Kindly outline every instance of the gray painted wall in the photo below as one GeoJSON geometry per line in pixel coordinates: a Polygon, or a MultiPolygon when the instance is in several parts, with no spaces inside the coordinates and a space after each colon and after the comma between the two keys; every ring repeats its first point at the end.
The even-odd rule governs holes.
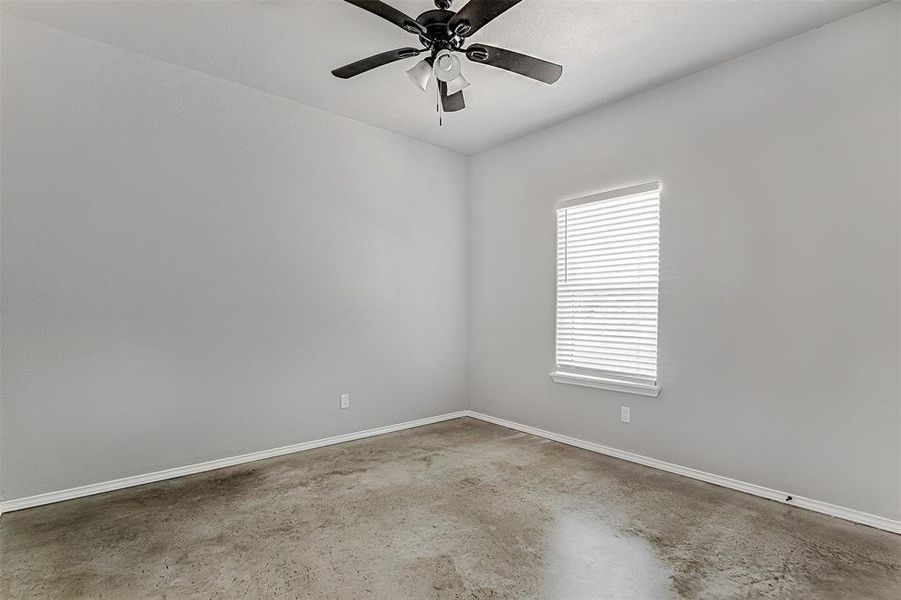
{"type": "Polygon", "coordinates": [[[2,28],[2,415],[2,497],[11,499],[463,409],[466,401],[466,161],[460,155],[196,72],[7,16],[2,28]],[[338,410],[341,392],[352,393],[350,410],[338,410]]]}
{"type": "Polygon", "coordinates": [[[470,403],[475,410],[667,461],[896,519],[901,517],[901,398],[899,387],[899,176],[901,135],[899,77],[899,7],[896,3],[854,16],[479,155],[471,160],[470,403]],[[548,376],[554,364],[555,201],[652,179],[663,180],[659,359],[660,397],[652,398],[553,383],[548,376]],[[619,407],[632,408],[632,424],[619,423],[619,407]]]}

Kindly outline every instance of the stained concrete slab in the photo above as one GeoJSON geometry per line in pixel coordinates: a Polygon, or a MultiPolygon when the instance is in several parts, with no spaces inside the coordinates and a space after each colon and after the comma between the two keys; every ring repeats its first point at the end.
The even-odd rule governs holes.
{"type": "Polygon", "coordinates": [[[639,599],[690,598],[843,598],[901,599],[901,537],[468,419],[463,419],[174,480],[3,515],[0,521],[0,598],[596,598],[639,599]]]}

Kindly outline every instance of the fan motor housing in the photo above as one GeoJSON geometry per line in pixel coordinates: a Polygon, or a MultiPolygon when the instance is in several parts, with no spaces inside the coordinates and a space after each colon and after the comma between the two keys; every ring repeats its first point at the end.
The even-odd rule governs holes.
{"type": "Polygon", "coordinates": [[[421,42],[427,47],[432,48],[433,53],[443,49],[453,50],[457,50],[461,47],[463,42],[462,38],[449,30],[448,25],[449,21],[456,14],[452,11],[443,9],[437,9],[424,12],[417,17],[416,21],[427,29],[427,36],[420,36],[421,42]]]}

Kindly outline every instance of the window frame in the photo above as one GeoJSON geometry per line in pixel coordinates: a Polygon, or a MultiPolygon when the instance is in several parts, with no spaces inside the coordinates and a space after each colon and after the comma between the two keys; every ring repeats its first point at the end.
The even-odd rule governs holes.
{"type": "MultiPolygon", "coordinates": [[[[653,192],[658,192],[658,211],[664,187],[658,179],[644,183],[610,190],[577,198],[557,202],[554,208],[555,236],[555,245],[554,316],[555,320],[554,351],[554,370],[549,374],[554,382],[655,397],[660,393],[659,366],[660,270],[660,257],[658,249],[657,266],[657,310],[656,314],[657,330],[655,361],[656,380],[652,383],[645,379],[597,369],[587,369],[558,365],[559,289],[560,276],[559,271],[560,249],[559,228],[559,210],[597,202],[653,192]]],[[[660,235],[658,231],[658,248],[660,241],[660,235]]]]}

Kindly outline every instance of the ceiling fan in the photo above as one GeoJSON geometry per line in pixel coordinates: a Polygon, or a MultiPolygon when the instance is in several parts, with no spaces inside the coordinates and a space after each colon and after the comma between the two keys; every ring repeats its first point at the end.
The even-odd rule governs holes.
{"type": "Polygon", "coordinates": [[[344,0],[387,20],[418,37],[423,48],[404,47],[374,55],[333,70],[332,74],[339,78],[347,79],[384,65],[428,52],[428,56],[406,72],[416,85],[425,91],[433,73],[437,80],[442,109],[447,113],[462,110],[465,106],[462,90],[470,84],[461,73],[461,62],[455,53],[462,53],[471,61],[510,71],[549,84],[556,82],[562,74],[563,66],[505,49],[483,44],[472,44],[464,48],[464,42],[481,28],[522,0],[470,0],[457,13],[450,10],[451,0],[435,0],[436,9],[424,12],[414,19],[380,0],[344,0]]]}

